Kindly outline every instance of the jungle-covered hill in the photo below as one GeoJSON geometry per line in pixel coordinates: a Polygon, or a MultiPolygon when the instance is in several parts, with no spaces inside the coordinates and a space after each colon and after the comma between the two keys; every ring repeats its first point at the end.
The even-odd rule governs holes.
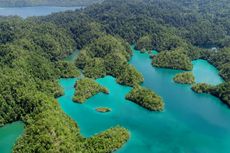
{"type": "MultiPolygon", "coordinates": [[[[221,93],[229,94],[230,68],[230,3],[226,0],[119,0],[108,0],[102,3],[90,6],[82,10],[70,11],[62,13],[58,13],[43,17],[35,17],[26,19],[22,19],[18,17],[0,17],[0,124],[2,125],[16,121],[21,120],[25,123],[25,132],[22,137],[18,140],[14,148],[14,153],[51,152],[100,152],[105,153],[114,151],[123,145],[129,137],[127,129],[119,127],[115,127],[100,134],[88,139],[84,138],[80,135],[79,129],[75,122],[63,113],[55,98],[64,93],[56,81],[61,77],[74,77],[80,74],[76,67],[84,68],[83,73],[88,74],[88,77],[96,77],[111,74],[117,76],[118,82],[132,86],[132,84],[142,82],[142,77],[128,62],[132,54],[127,44],[134,44],[139,41],[143,44],[142,48],[154,49],[160,52],[175,52],[184,56],[187,61],[200,58],[207,60],[219,69],[220,74],[226,81],[220,89],[215,91],[215,95],[221,95],[221,93]],[[73,64],[62,60],[67,56],[73,52],[76,48],[81,50],[81,56],[87,59],[87,63],[81,61],[77,61],[73,64]],[[94,69],[94,63],[98,65],[105,66],[103,69],[94,69]],[[120,73],[120,67],[124,67],[125,73],[120,73]],[[210,50],[211,47],[218,47],[217,51],[210,50]],[[93,44],[97,44],[97,48],[92,49],[93,44]],[[97,76],[91,73],[93,71],[97,72],[97,76]],[[121,46],[121,50],[116,48],[117,45],[121,46]],[[133,78],[126,77],[131,75],[133,74],[133,78]],[[148,36],[148,40],[142,38],[148,36]],[[102,41],[108,37],[107,41],[102,41]],[[108,65],[107,61],[113,65],[108,65]],[[115,65],[115,69],[110,69],[115,65]],[[149,41],[146,43],[142,41],[149,41]],[[108,56],[111,58],[104,58],[108,56]]],[[[174,59],[169,56],[165,58],[162,56],[167,62],[174,59]]],[[[224,101],[229,100],[228,96],[224,96],[224,101]]]]}

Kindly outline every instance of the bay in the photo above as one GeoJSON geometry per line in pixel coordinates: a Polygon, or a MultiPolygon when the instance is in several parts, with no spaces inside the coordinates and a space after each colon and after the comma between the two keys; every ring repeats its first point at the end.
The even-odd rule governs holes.
{"type": "MultiPolygon", "coordinates": [[[[125,99],[125,95],[132,89],[130,87],[122,86],[116,83],[115,78],[108,76],[104,78],[97,79],[97,82],[111,90],[109,96],[101,93],[87,100],[85,104],[77,104],[72,101],[74,90],[74,84],[77,79],[61,79],[60,83],[66,94],[58,99],[63,110],[78,123],[82,135],[88,137],[114,126],[120,125],[126,128],[130,131],[131,137],[127,144],[116,152],[121,153],[207,153],[226,153],[230,152],[229,144],[230,144],[230,109],[217,98],[207,94],[198,94],[192,91],[189,85],[181,85],[173,82],[173,77],[182,71],[157,68],[151,67],[151,60],[148,54],[144,54],[137,51],[133,50],[133,56],[130,62],[142,73],[145,79],[143,86],[150,88],[158,94],[163,97],[166,107],[164,112],[159,113],[155,112],[151,112],[125,99]],[[113,111],[103,114],[99,113],[94,109],[98,107],[109,107],[113,111]]],[[[203,82],[217,84],[223,82],[222,78],[218,75],[218,71],[207,62],[201,61],[193,61],[194,68],[193,72],[199,82],[203,82]],[[204,77],[203,75],[206,70],[210,71],[208,75],[204,77]]]]}

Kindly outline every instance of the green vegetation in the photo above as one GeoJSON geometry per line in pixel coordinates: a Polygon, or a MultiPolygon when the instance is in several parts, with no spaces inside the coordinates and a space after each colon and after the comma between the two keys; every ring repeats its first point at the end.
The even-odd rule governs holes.
{"type": "Polygon", "coordinates": [[[162,1],[155,0],[147,2],[143,0],[109,0],[100,5],[93,6],[86,10],[85,11],[90,17],[95,18],[101,23],[102,23],[110,34],[117,34],[130,42],[135,42],[142,36],[149,35],[153,36],[153,43],[154,49],[159,51],[172,49],[180,46],[184,43],[188,42],[193,45],[202,47],[215,46],[222,47],[229,42],[229,32],[228,28],[229,24],[227,20],[229,17],[229,9],[230,3],[225,0],[216,1],[206,0],[205,1],[199,0],[195,1],[177,0],[172,1],[166,0],[160,0],[162,1]],[[217,19],[219,24],[215,24],[217,19]],[[109,15],[105,18],[105,14],[109,15]]]}
{"type": "MultiPolygon", "coordinates": [[[[113,128],[100,134],[87,139],[80,136],[79,129],[73,121],[63,113],[54,98],[64,94],[56,80],[61,77],[74,77],[80,74],[73,64],[61,61],[77,48],[81,50],[75,64],[87,77],[96,78],[111,75],[115,77],[119,83],[131,86],[135,86],[143,81],[143,76],[127,63],[132,55],[128,44],[136,44],[142,50],[154,49],[160,52],[159,55],[153,57],[153,66],[187,70],[192,70],[191,60],[201,58],[207,60],[220,70],[220,74],[225,80],[230,82],[230,29],[230,1],[222,0],[199,0],[190,2],[182,0],[155,0],[151,1],[139,0],[108,0],[100,4],[94,5],[82,10],[62,12],[43,17],[36,17],[23,20],[16,17],[0,17],[0,125],[20,120],[26,124],[25,132],[14,147],[14,153],[55,152],[113,152],[124,144],[129,137],[127,130],[119,127],[113,128]],[[218,48],[217,52],[208,49],[214,46],[218,48]]],[[[162,110],[164,105],[160,97],[145,88],[135,87],[127,96],[127,98],[148,109],[158,111],[162,110]]],[[[208,92],[218,97],[229,106],[229,82],[217,86],[197,85],[192,88],[199,93],[208,92]]],[[[20,3],[21,6],[38,5],[64,4],[73,6],[73,3],[54,1],[45,4],[40,1],[33,4],[20,3]]],[[[12,1],[1,1],[1,6],[19,6],[19,4],[12,1]]],[[[90,92],[85,95],[93,94],[90,92]]]]}
{"type": "Polygon", "coordinates": [[[212,89],[211,94],[219,98],[225,103],[229,106],[230,106],[230,82],[225,82],[227,83],[223,83],[219,85],[218,85],[212,89]]]}
{"type": "Polygon", "coordinates": [[[102,0],[1,0],[0,7],[20,7],[37,6],[83,6],[92,4],[100,2],[102,2],[102,0]]]}
{"type": "Polygon", "coordinates": [[[143,76],[136,70],[134,66],[130,65],[127,65],[123,70],[123,72],[118,75],[117,80],[117,82],[123,85],[134,86],[139,84],[143,82],[144,80],[143,76]]]}
{"type": "MultiPolygon", "coordinates": [[[[43,108],[44,110],[40,113],[36,114],[33,120],[28,119],[27,126],[26,130],[22,137],[18,141],[14,148],[13,153],[23,153],[28,152],[26,153],[43,152],[59,152],[57,153],[66,152],[82,152],[86,153],[90,152],[94,153],[103,152],[111,152],[116,150],[122,146],[129,138],[129,134],[127,130],[123,128],[119,127],[115,127],[104,132],[94,136],[90,138],[85,138],[80,135],[80,131],[78,127],[75,122],[74,122],[63,112],[61,110],[56,101],[48,108],[43,108]]],[[[46,102],[50,104],[50,101],[43,101],[46,102]]],[[[40,98],[45,98],[44,96],[40,98]]]]}
{"type": "Polygon", "coordinates": [[[83,72],[83,73],[86,77],[95,78],[93,79],[103,77],[106,75],[111,75],[117,78],[117,82],[124,85],[133,86],[137,84],[139,84],[144,81],[143,76],[132,66],[128,64],[128,61],[131,55],[130,54],[130,49],[126,43],[122,40],[119,38],[114,37],[110,35],[105,35],[95,40],[84,48],[81,52],[76,60],[76,66],[84,71],[83,72]]]}
{"type": "Polygon", "coordinates": [[[211,88],[212,88],[212,86],[205,83],[198,83],[200,84],[196,84],[192,86],[192,90],[198,93],[209,93],[211,88]]]}
{"type": "Polygon", "coordinates": [[[215,86],[208,85],[203,83],[201,84],[197,84],[192,87],[193,90],[198,93],[209,93],[219,98],[226,104],[229,106],[230,106],[230,82],[226,82],[219,85],[215,86]]]}
{"type": "Polygon", "coordinates": [[[230,81],[230,48],[224,48],[222,49],[221,49],[217,52],[206,52],[202,54],[201,58],[208,60],[209,62],[219,69],[219,71],[220,75],[225,79],[223,80],[230,81]]]}
{"type": "MultiPolygon", "coordinates": [[[[172,51],[179,48],[183,48],[184,49],[183,53],[190,57],[191,60],[202,58],[207,60],[219,69],[222,77],[227,81],[229,81],[229,54],[230,33],[229,29],[230,25],[228,21],[230,12],[229,10],[230,2],[224,0],[216,1],[205,0],[205,3],[201,0],[190,2],[182,0],[173,0],[175,1],[163,0],[159,1],[155,0],[147,2],[143,0],[109,0],[111,1],[106,1],[99,5],[94,5],[89,7],[84,10],[80,11],[60,13],[55,14],[45,17],[34,18],[35,21],[42,22],[51,22],[69,31],[77,44],[77,47],[80,48],[107,33],[113,35],[119,36],[131,44],[142,44],[149,46],[150,39],[146,37],[151,37],[151,48],[160,52],[167,51],[172,51]],[[217,53],[208,49],[214,47],[219,48],[217,53]]],[[[139,47],[140,50],[143,47],[139,47]]]]}
{"type": "Polygon", "coordinates": [[[92,58],[94,59],[90,59],[86,64],[84,68],[83,72],[86,77],[92,78],[96,79],[94,78],[100,78],[106,76],[106,68],[104,62],[105,61],[101,58],[92,58]]]}
{"type": "Polygon", "coordinates": [[[83,152],[86,153],[90,152],[95,153],[103,152],[104,153],[113,152],[122,147],[122,146],[129,138],[129,134],[127,130],[123,128],[118,126],[119,127],[112,128],[102,133],[92,137],[92,138],[87,139],[85,145],[84,143],[84,148],[83,152]],[[95,147],[96,146],[98,147],[95,147]]]}
{"type": "Polygon", "coordinates": [[[110,108],[102,107],[98,108],[96,108],[96,111],[103,113],[110,112],[112,110],[110,108]]]}
{"type": "Polygon", "coordinates": [[[172,51],[170,52],[162,52],[158,54],[154,57],[153,56],[153,60],[152,64],[157,67],[170,68],[175,69],[188,70],[192,70],[193,67],[191,61],[187,55],[181,52],[177,51],[172,51]]]}
{"type": "Polygon", "coordinates": [[[80,71],[78,70],[77,69],[73,63],[64,61],[61,61],[57,62],[55,66],[56,66],[56,67],[59,71],[60,77],[63,78],[70,78],[79,77],[80,75],[80,71]]]}
{"type": "MultiPolygon", "coordinates": [[[[56,63],[51,61],[60,58],[69,53],[73,43],[68,43],[69,37],[64,29],[58,28],[49,24],[37,24],[15,18],[0,21],[0,29],[4,29],[6,25],[12,28],[13,36],[10,36],[10,33],[5,33],[1,40],[0,49],[0,55],[1,53],[0,62],[1,72],[0,77],[1,85],[0,89],[1,113],[0,125],[19,120],[23,120],[24,116],[30,114],[39,109],[43,103],[36,100],[35,95],[42,93],[49,96],[54,97],[62,95],[63,93],[56,80],[65,74],[56,68],[56,63]],[[41,37],[37,34],[43,35],[45,33],[51,39],[55,39],[58,44],[60,50],[64,50],[59,54],[55,48],[48,53],[45,50],[44,44],[36,43],[34,41],[37,37],[41,37]],[[65,45],[63,40],[66,39],[65,45]],[[59,38],[55,38],[57,34],[59,38]],[[7,39],[9,34],[10,39],[7,39]],[[48,54],[52,52],[54,54],[48,54]]],[[[52,47],[52,42],[48,45],[52,47]]],[[[46,39],[42,40],[46,42],[46,39]]],[[[47,44],[50,40],[47,40],[47,44]]]]}
{"type": "Polygon", "coordinates": [[[161,97],[159,96],[149,89],[140,86],[136,86],[126,95],[126,99],[127,99],[134,102],[139,105],[151,111],[162,111],[164,108],[164,103],[161,97]]]}
{"type": "Polygon", "coordinates": [[[58,84],[57,80],[61,77],[76,77],[80,74],[74,64],[62,60],[74,50],[75,46],[75,41],[71,34],[66,30],[51,23],[36,23],[32,21],[11,17],[13,18],[0,18],[0,67],[1,71],[0,76],[0,126],[16,121],[21,120],[25,123],[25,132],[17,142],[13,149],[13,153],[56,152],[111,152],[122,146],[128,140],[129,135],[127,130],[119,127],[113,128],[91,138],[83,138],[80,134],[79,129],[74,121],[67,116],[61,109],[59,105],[54,98],[63,95],[63,91],[58,84]]]}
{"type": "Polygon", "coordinates": [[[192,72],[182,72],[184,73],[180,73],[176,75],[173,79],[176,83],[187,84],[191,84],[195,83],[195,78],[192,72]]]}
{"type": "Polygon", "coordinates": [[[223,80],[230,81],[230,63],[226,63],[228,64],[224,64],[222,67],[221,69],[220,67],[220,74],[222,77],[223,78],[225,79],[223,80]]]}
{"type": "Polygon", "coordinates": [[[152,40],[151,36],[147,35],[148,36],[144,36],[140,38],[137,42],[136,47],[136,49],[142,51],[140,52],[144,52],[152,50],[152,46],[153,48],[152,44],[152,40]]]}
{"type": "Polygon", "coordinates": [[[107,94],[109,93],[108,89],[102,86],[96,82],[92,79],[87,78],[83,78],[83,79],[78,80],[75,85],[75,94],[73,98],[73,100],[74,102],[83,103],[89,98],[95,95],[100,92],[106,93],[107,94]]]}

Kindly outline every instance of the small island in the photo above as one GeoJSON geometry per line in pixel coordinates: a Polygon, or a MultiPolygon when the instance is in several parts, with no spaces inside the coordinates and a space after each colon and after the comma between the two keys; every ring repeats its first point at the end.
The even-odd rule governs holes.
{"type": "Polygon", "coordinates": [[[105,107],[98,107],[100,108],[96,108],[96,111],[101,113],[105,113],[113,111],[109,108],[105,107]]]}
{"type": "Polygon", "coordinates": [[[109,93],[109,90],[106,88],[102,86],[92,79],[88,78],[85,78],[78,80],[75,85],[75,93],[73,99],[74,102],[83,103],[89,98],[101,92],[107,94],[109,93]]]}
{"type": "Polygon", "coordinates": [[[187,55],[180,51],[175,50],[173,51],[163,51],[158,54],[157,55],[153,57],[152,65],[157,67],[166,68],[175,69],[184,70],[188,70],[188,71],[192,70],[193,66],[190,59],[187,55]]]}
{"type": "Polygon", "coordinates": [[[191,84],[195,83],[195,78],[192,72],[182,72],[184,73],[180,73],[176,75],[173,79],[176,83],[185,84],[191,84]]]}
{"type": "Polygon", "coordinates": [[[164,107],[164,103],[162,98],[155,93],[149,89],[140,86],[136,86],[126,95],[126,99],[131,101],[151,111],[163,111],[164,107]]]}

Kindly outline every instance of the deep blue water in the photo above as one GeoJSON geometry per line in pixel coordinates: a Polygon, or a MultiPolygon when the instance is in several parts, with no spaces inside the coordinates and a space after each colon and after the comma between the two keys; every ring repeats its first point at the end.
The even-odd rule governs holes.
{"type": "MultiPolygon", "coordinates": [[[[204,94],[196,94],[191,90],[189,85],[182,85],[174,83],[172,79],[174,75],[182,71],[156,68],[151,66],[151,60],[147,54],[142,54],[138,51],[134,51],[134,56],[130,62],[144,75],[145,81],[142,85],[149,88],[164,98],[166,108],[164,112],[158,113],[149,111],[129,101],[125,100],[125,95],[132,89],[129,87],[118,85],[113,77],[107,76],[96,81],[110,90],[110,94],[106,95],[101,93],[87,100],[85,104],[77,104],[71,101],[74,93],[74,84],[77,79],[61,79],[60,83],[66,94],[58,99],[63,110],[72,118],[77,122],[80,127],[82,136],[88,137],[107,129],[116,125],[120,125],[126,128],[130,131],[131,137],[127,144],[116,152],[121,153],[206,153],[230,153],[230,109],[218,99],[210,95],[204,94]],[[113,111],[105,114],[98,113],[94,108],[101,107],[110,107],[113,111]]],[[[198,82],[204,82],[213,84],[217,84],[223,81],[214,67],[207,62],[201,60],[193,61],[194,67],[193,72],[198,82]],[[203,76],[204,73],[208,73],[210,75],[203,76]]]]}
{"type": "Polygon", "coordinates": [[[59,7],[43,6],[37,6],[35,7],[16,7],[4,8],[0,8],[0,16],[21,16],[19,17],[25,18],[33,16],[43,16],[48,15],[52,13],[61,12],[69,10],[73,10],[83,8],[81,7],[59,7]]]}

